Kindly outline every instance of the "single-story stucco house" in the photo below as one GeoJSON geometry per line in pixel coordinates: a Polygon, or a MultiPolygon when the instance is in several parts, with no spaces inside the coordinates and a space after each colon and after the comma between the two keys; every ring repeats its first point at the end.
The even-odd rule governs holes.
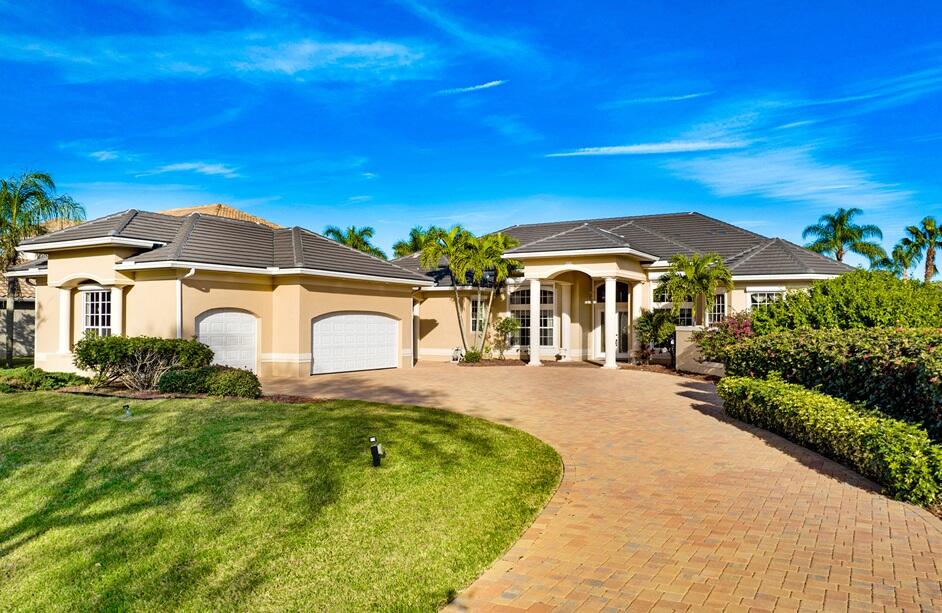
{"type": "MultiPolygon", "coordinates": [[[[423,271],[418,254],[387,262],[346,247],[300,227],[285,228],[197,213],[181,216],[129,210],[24,241],[19,249],[41,256],[8,272],[36,285],[36,365],[49,370],[74,370],[71,353],[74,343],[88,333],[198,338],[214,349],[218,363],[249,369],[266,376],[306,376],[311,374],[409,366],[419,359],[448,360],[460,342],[452,280],[445,267],[423,271]]],[[[522,268],[495,300],[495,314],[515,317],[522,323],[512,353],[526,355],[534,365],[541,359],[596,360],[610,367],[637,349],[633,323],[644,308],[667,307],[667,300],[653,291],[672,254],[718,252],[733,272],[735,287],[721,289],[707,311],[711,320],[767,301],[786,291],[846,272],[852,268],[783,240],[762,236],[696,212],[518,225],[501,230],[520,242],[505,255],[522,263],[522,268]]],[[[459,287],[459,300],[469,338],[476,332],[481,304],[472,288],[459,287]]],[[[681,324],[691,324],[689,304],[680,312],[681,324]]]]}

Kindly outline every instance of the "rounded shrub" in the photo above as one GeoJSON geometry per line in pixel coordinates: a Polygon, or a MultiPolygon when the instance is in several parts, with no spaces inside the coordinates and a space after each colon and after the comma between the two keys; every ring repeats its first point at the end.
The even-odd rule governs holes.
{"type": "Polygon", "coordinates": [[[157,390],[162,393],[193,394],[206,394],[212,396],[223,396],[249,398],[258,398],[261,394],[261,385],[256,375],[249,371],[216,365],[207,367],[169,371],[162,376],[157,386],[157,390]]]}
{"type": "Polygon", "coordinates": [[[224,368],[214,371],[209,380],[207,393],[211,396],[222,396],[246,398],[257,398],[261,396],[261,385],[256,375],[250,371],[230,368],[224,368]]]}

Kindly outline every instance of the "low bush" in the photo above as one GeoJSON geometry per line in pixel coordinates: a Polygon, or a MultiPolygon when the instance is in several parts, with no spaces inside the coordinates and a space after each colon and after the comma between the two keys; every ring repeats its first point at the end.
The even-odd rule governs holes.
{"type": "Polygon", "coordinates": [[[848,329],[880,327],[942,327],[942,286],[913,280],[902,280],[887,272],[859,270],[813,284],[809,290],[789,292],[784,298],[753,309],[753,329],[760,335],[777,331],[802,328],[825,328],[848,329]]]}
{"type": "Polygon", "coordinates": [[[726,412],[733,417],[786,437],[790,440],[840,462],[884,486],[888,494],[898,499],[928,506],[941,498],[942,487],[942,447],[933,444],[925,431],[917,426],[859,408],[846,401],[779,380],[761,380],[742,377],[726,377],[717,384],[717,391],[723,399],[726,412]]]}
{"type": "Polygon", "coordinates": [[[224,396],[250,398],[258,398],[261,394],[261,386],[257,376],[249,371],[219,366],[209,366],[200,368],[169,371],[162,376],[157,385],[157,390],[163,393],[198,394],[207,394],[213,396],[224,396]]]}
{"type": "Polygon", "coordinates": [[[120,384],[135,390],[154,389],[162,376],[169,370],[204,367],[209,365],[213,357],[212,349],[195,340],[169,339],[142,336],[134,337],[110,336],[106,337],[88,336],[77,343],[74,350],[76,367],[96,373],[93,381],[96,386],[120,384]]]}
{"type": "Polygon", "coordinates": [[[853,402],[861,402],[894,417],[923,425],[934,439],[942,441],[942,329],[872,329],[868,330],[808,330],[784,332],[742,340],[732,349],[726,362],[726,372],[730,375],[763,378],[775,372],[788,382],[795,383],[853,402]]]}
{"type": "Polygon", "coordinates": [[[675,348],[673,342],[676,329],[676,318],[673,311],[667,309],[643,310],[635,325],[641,350],[640,357],[644,363],[649,363],[655,349],[667,349],[671,355],[671,364],[675,362],[674,352],[675,348]]]}
{"type": "Polygon", "coordinates": [[[467,350],[462,357],[462,361],[469,363],[477,363],[481,361],[483,356],[481,351],[474,350],[467,350]]]}
{"type": "Polygon", "coordinates": [[[701,351],[705,360],[725,363],[731,350],[738,341],[754,336],[750,312],[743,311],[736,313],[732,313],[716,325],[706,329],[697,331],[693,335],[693,339],[701,351]]]}
{"type": "Polygon", "coordinates": [[[216,370],[210,378],[207,393],[211,396],[250,398],[257,398],[261,396],[261,385],[256,375],[250,371],[230,368],[223,368],[216,370]]]}
{"type": "Polygon", "coordinates": [[[72,373],[56,372],[51,372],[28,366],[19,368],[0,370],[0,383],[13,391],[33,391],[40,390],[44,391],[60,389],[64,387],[79,386],[89,384],[89,379],[72,373]]]}

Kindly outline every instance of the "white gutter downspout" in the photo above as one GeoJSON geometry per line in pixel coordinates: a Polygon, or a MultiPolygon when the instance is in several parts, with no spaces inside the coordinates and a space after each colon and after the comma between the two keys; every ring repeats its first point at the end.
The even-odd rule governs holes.
{"type": "Polygon", "coordinates": [[[182,339],[183,335],[183,280],[193,276],[196,272],[196,268],[190,268],[190,270],[182,277],[177,278],[176,283],[176,339],[182,339]]]}

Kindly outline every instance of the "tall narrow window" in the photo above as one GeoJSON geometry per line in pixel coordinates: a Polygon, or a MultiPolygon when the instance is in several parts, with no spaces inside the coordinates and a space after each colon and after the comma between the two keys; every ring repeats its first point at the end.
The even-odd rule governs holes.
{"type": "Polygon", "coordinates": [[[486,329],[486,323],[485,312],[487,303],[486,300],[479,300],[474,297],[471,301],[471,330],[473,333],[484,332],[486,329]]]}
{"type": "Polygon", "coordinates": [[[84,335],[103,336],[111,336],[111,294],[109,290],[102,289],[83,290],[84,298],[84,324],[83,331],[84,335]]]}
{"type": "Polygon", "coordinates": [[[726,294],[716,294],[712,304],[707,314],[707,325],[715,325],[720,323],[726,316],[726,294]]]}
{"type": "MultiPolygon", "coordinates": [[[[530,289],[518,289],[510,294],[509,303],[510,316],[518,321],[520,327],[513,337],[512,342],[514,346],[525,347],[530,345],[530,314],[529,309],[530,289]]],[[[555,294],[553,289],[540,289],[540,316],[539,320],[540,328],[539,335],[540,345],[546,347],[555,347],[555,294]]]]}

